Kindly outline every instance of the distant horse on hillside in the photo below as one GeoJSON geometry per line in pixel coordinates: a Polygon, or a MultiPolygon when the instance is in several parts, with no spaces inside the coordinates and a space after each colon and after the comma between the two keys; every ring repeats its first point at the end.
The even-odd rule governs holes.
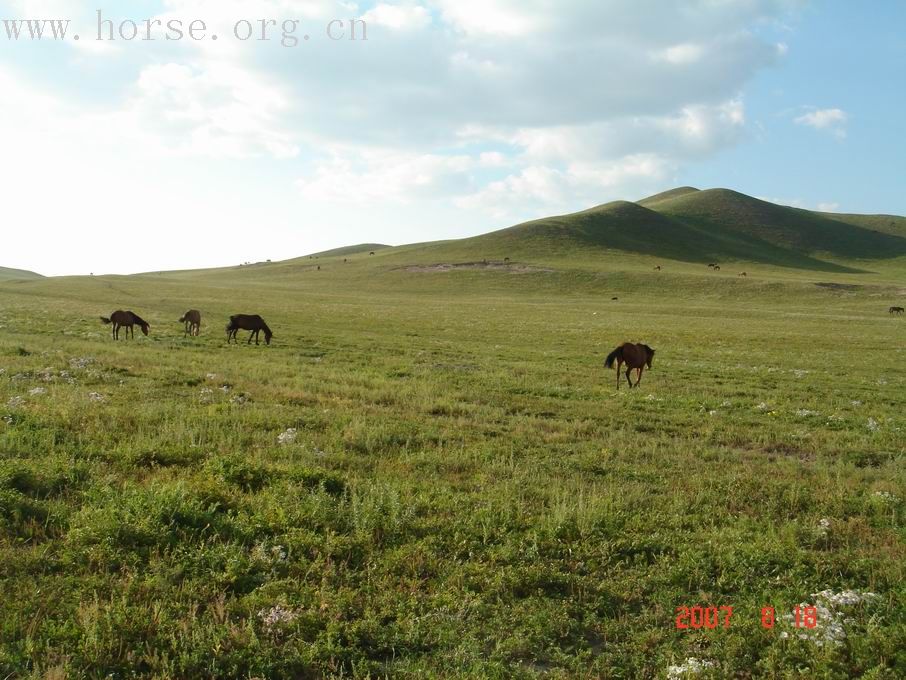
{"type": "Polygon", "coordinates": [[[737,276],[742,277],[747,277],[747,273],[746,272],[742,272],[737,276]]]}
{"type": "Polygon", "coordinates": [[[104,324],[113,324],[112,334],[113,340],[118,340],[120,328],[126,327],[126,338],[134,337],[134,326],[139,325],[144,335],[149,335],[150,325],[133,312],[129,311],[117,310],[109,318],[105,317],[99,317],[104,324]]]}
{"type": "Polygon", "coordinates": [[[179,322],[183,322],[185,327],[184,337],[187,335],[197,336],[200,334],[201,314],[199,310],[191,309],[186,312],[179,320],[179,322]]]}
{"type": "Polygon", "coordinates": [[[643,370],[646,365],[651,370],[655,350],[644,344],[623,343],[607,356],[605,363],[606,368],[613,368],[616,361],[616,373],[617,389],[620,389],[620,371],[623,364],[628,365],[625,374],[630,387],[634,386],[631,380],[631,371],[635,369],[639,372],[635,386],[640,384],[643,370]]]}
{"type": "Polygon", "coordinates": [[[889,313],[892,314],[897,313],[901,314],[905,312],[904,307],[896,306],[891,306],[889,309],[889,313]]]}
{"type": "Polygon", "coordinates": [[[238,343],[237,334],[239,330],[247,330],[251,332],[247,343],[250,345],[253,335],[257,346],[259,343],[259,335],[260,331],[264,331],[266,344],[270,344],[273,334],[260,315],[252,315],[240,314],[231,316],[230,320],[225,329],[228,336],[228,344],[231,339],[238,343]]]}
{"type": "Polygon", "coordinates": [[[716,271],[720,271],[721,267],[718,265],[714,265],[713,270],[716,271]]]}

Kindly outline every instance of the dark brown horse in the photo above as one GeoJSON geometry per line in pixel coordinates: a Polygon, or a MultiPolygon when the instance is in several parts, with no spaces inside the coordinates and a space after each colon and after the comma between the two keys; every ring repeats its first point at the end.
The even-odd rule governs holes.
{"type": "Polygon", "coordinates": [[[901,314],[905,311],[903,307],[897,306],[891,306],[888,313],[892,314],[897,313],[901,314]]]}
{"type": "Polygon", "coordinates": [[[197,336],[200,334],[201,314],[199,310],[191,309],[186,312],[179,320],[179,322],[183,322],[185,326],[184,338],[187,335],[197,336]]]}
{"type": "Polygon", "coordinates": [[[638,370],[636,386],[640,384],[642,373],[645,366],[651,369],[655,350],[644,344],[623,343],[607,356],[605,363],[606,368],[612,368],[616,361],[616,371],[617,389],[620,389],[620,371],[623,364],[627,365],[625,375],[631,389],[632,388],[631,373],[633,369],[638,370]]]}
{"type": "Polygon", "coordinates": [[[259,343],[259,335],[260,331],[264,331],[265,337],[265,342],[269,345],[273,334],[260,315],[252,315],[240,314],[231,316],[230,320],[225,329],[228,336],[228,344],[231,339],[238,343],[237,334],[239,330],[247,330],[251,332],[248,341],[249,345],[254,335],[257,346],[259,343]]]}
{"type": "Polygon", "coordinates": [[[144,335],[149,335],[150,325],[133,312],[129,311],[118,310],[111,314],[111,318],[103,317],[99,317],[104,324],[113,324],[112,333],[113,340],[118,340],[120,328],[126,327],[126,338],[130,337],[130,333],[134,339],[134,326],[139,325],[144,335]]]}

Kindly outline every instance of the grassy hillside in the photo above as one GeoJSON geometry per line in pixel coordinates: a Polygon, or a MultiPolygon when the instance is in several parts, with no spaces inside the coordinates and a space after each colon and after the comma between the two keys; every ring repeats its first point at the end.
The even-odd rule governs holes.
{"type": "Polygon", "coordinates": [[[658,203],[692,193],[701,191],[695,187],[685,186],[665,191],[645,198],[635,202],[645,207],[651,207],[658,203]]]}
{"type": "Polygon", "coordinates": [[[871,230],[855,224],[829,218],[820,213],[777,205],[725,189],[714,189],[683,195],[656,204],[658,212],[720,238],[738,234],[747,237],[798,253],[825,255],[850,260],[895,258],[906,255],[906,238],[871,230]]]}
{"type": "Polygon", "coordinates": [[[372,243],[361,244],[333,249],[312,254],[304,257],[319,257],[346,256],[371,252],[390,247],[384,244],[372,243]]]}
{"type": "Polygon", "coordinates": [[[833,215],[780,206],[724,189],[700,190],[684,186],[634,203],[617,201],[572,214],[539,219],[472,238],[386,249],[384,262],[473,265],[505,261],[598,269],[607,263],[622,267],[636,259],[646,264],[664,260],[701,265],[712,262],[738,264],[737,272],[752,265],[816,272],[852,273],[902,269],[899,261],[906,258],[906,220],[894,217],[833,215]]]}
{"type": "Polygon", "coordinates": [[[41,278],[41,275],[30,271],[4,267],[0,267],[0,280],[21,279],[21,280],[30,279],[41,278]]]}

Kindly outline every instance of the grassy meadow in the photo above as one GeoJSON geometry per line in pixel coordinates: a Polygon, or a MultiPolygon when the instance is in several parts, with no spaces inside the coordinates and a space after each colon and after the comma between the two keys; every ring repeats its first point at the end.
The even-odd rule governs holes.
{"type": "Polygon", "coordinates": [[[435,263],[475,261],[466,242],[416,249],[389,249],[202,272],[1,281],[0,302],[0,678],[317,678],[663,678],[668,677],[893,678],[906,676],[906,602],[904,518],[906,483],[906,320],[886,313],[906,297],[903,259],[865,264],[876,273],[829,272],[746,263],[711,272],[704,265],[609,253],[563,259],[560,254],[436,270],[435,263]],[[645,342],[658,351],[638,390],[618,389],[602,358],[625,340],[645,342]],[[276,334],[271,346],[226,346],[223,328],[230,313],[261,313],[276,334]],[[134,310],[151,323],[151,336],[115,343],[97,318],[119,308],[134,310]],[[677,606],[733,607],[729,628],[676,630],[677,606]],[[797,629],[787,617],[798,604],[820,604],[817,629],[797,629]],[[179,317],[190,306],[203,312],[202,336],[184,339],[179,317]],[[764,606],[776,608],[775,628],[761,626],[764,606]]]}

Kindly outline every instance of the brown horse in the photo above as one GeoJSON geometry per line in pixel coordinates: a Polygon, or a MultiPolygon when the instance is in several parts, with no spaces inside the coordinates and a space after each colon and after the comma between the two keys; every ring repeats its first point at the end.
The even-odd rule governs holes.
{"type": "Polygon", "coordinates": [[[150,325],[133,312],[129,311],[118,310],[111,314],[111,318],[103,317],[99,317],[104,324],[113,324],[112,333],[113,340],[118,340],[120,328],[126,327],[126,339],[131,335],[134,339],[134,325],[139,325],[144,335],[149,335],[150,325]]]}
{"type": "Polygon", "coordinates": [[[236,337],[239,330],[246,330],[251,331],[248,341],[249,345],[254,335],[257,346],[259,343],[259,334],[263,329],[265,336],[265,342],[269,345],[273,334],[260,315],[252,315],[240,314],[231,316],[230,320],[225,329],[228,336],[228,344],[231,339],[238,343],[236,337]]]}
{"type": "Polygon", "coordinates": [[[892,314],[897,313],[901,314],[905,311],[903,307],[897,306],[891,306],[888,313],[892,314]]]}
{"type": "Polygon", "coordinates": [[[631,373],[633,369],[638,371],[636,386],[640,384],[643,370],[646,365],[651,370],[655,350],[644,344],[623,343],[607,356],[605,363],[606,368],[612,368],[616,361],[616,371],[617,389],[620,389],[620,371],[623,364],[627,365],[625,375],[631,389],[632,388],[631,373]]]}
{"type": "Polygon", "coordinates": [[[184,337],[187,335],[198,336],[200,333],[201,315],[200,311],[194,309],[190,309],[178,320],[185,324],[185,330],[184,337]]]}

